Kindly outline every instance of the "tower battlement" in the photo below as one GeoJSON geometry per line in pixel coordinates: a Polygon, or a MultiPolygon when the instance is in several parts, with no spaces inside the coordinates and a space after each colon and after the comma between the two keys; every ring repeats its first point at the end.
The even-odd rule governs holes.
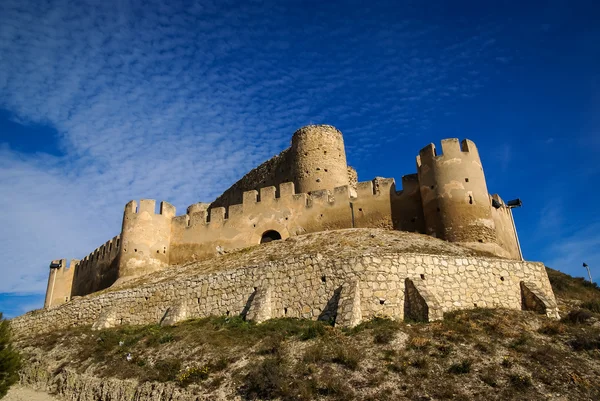
{"type": "Polygon", "coordinates": [[[463,139],[460,143],[458,138],[450,138],[441,140],[441,145],[442,153],[438,154],[435,146],[432,142],[420,150],[417,159],[417,167],[418,169],[430,167],[435,162],[456,162],[460,163],[463,159],[475,159],[479,160],[479,152],[474,142],[468,139],[463,139]]]}

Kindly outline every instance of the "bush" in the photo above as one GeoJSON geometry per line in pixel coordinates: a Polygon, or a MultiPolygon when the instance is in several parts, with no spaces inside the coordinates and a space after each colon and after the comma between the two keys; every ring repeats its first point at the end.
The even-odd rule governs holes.
{"type": "Polygon", "coordinates": [[[260,363],[252,367],[244,379],[244,386],[240,389],[249,399],[271,399],[279,397],[284,398],[291,392],[287,378],[290,374],[289,369],[281,357],[276,356],[266,358],[260,363]]]}
{"type": "Polygon", "coordinates": [[[374,343],[379,344],[388,344],[393,341],[396,335],[396,332],[392,329],[388,327],[381,327],[374,330],[374,343]]]}
{"type": "Polygon", "coordinates": [[[509,381],[512,387],[513,387],[519,390],[523,390],[532,386],[532,381],[530,377],[525,375],[515,374],[511,374],[509,377],[509,381]]]}
{"type": "Polygon", "coordinates": [[[576,351],[585,351],[596,350],[600,349],[600,336],[595,335],[592,333],[577,333],[575,337],[568,341],[568,344],[576,351]]]}
{"type": "Polygon", "coordinates": [[[361,355],[358,350],[346,344],[335,344],[332,349],[333,355],[332,362],[342,365],[351,370],[356,370],[358,366],[361,359],[361,355]]]}
{"type": "Polygon", "coordinates": [[[458,374],[466,374],[470,372],[471,371],[472,361],[468,359],[463,359],[460,363],[456,363],[452,364],[448,370],[449,373],[458,374]]]}
{"type": "Polygon", "coordinates": [[[20,355],[16,352],[12,346],[10,329],[8,321],[4,320],[0,311],[0,398],[4,397],[11,385],[12,385],[18,381],[18,374],[21,364],[20,355]]]}
{"type": "Polygon", "coordinates": [[[557,322],[550,322],[545,324],[539,329],[538,330],[539,333],[551,336],[555,335],[562,334],[565,332],[565,327],[561,324],[557,322]]]}
{"type": "Polygon", "coordinates": [[[596,313],[600,313],[600,300],[594,300],[586,302],[585,302],[581,304],[581,307],[588,310],[596,313]]]}
{"type": "Polygon", "coordinates": [[[568,323],[575,324],[579,324],[587,322],[592,316],[592,315],[588,310],[582,309],[571,310],[567,315],[568,316],[563,317],[561,321],[568,323]]]}

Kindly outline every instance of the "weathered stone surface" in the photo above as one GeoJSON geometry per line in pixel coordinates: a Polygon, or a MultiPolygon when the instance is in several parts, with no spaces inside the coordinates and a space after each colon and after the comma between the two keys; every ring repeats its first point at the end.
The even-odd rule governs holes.
{"type": "MultiPolygon", "coordinates": [[[[439,318],[447,311],[476,307],[501,307],[521,310],[523,271],[528,270],[526,285],[529,291],[544,302],[548,315],[556,317],[556,303],[543,263],[522,262],[491,258],[472,258],[467,264],[473,268],[462,273],[449,273],[451,267],[458,268],[457,259],[451,256],[413,255],[401,255],[382,252],[344,258],[325,255],[308,254],[288,260],[271,261],[261,265],[208,274],[191,274],[184,280],[177,278],[143,285],[133,288],[88,295],[51,309],[34,311],[13,319],[11,323],[16,335],[27,336],[78,325],[93,325],[97,328],[125,324],[157,324],[166,315],[174,314],[174,322],[183,317],[182,309],[166,312],[177,305],[187,305],[186,319],[213,315],[241,315],[260,321],[270,318],[285,317],[298,317],[336,321],[340,324],[354,325],[360,318],[364,320],[383,315],[396,319],[404,319],[405,281],[408,277],[415,284],[415,288],[428,305],[429,320],[439,318]],[[249,299],[256,287],[256,293],[249,305],[249,299]]],[[[460,258],[461,267],[465,262],[460,258]]]]}
{"type": "MultiPolygon", "coordinates": [[[[498,195],[489,196],[478,150],[470,140],[447,139],[442,141],[443,155],[437,155],[433,143],[422,149],[417,158],[417,174],[404,175],[400,186],[393,179],[378,177],[370,181],[357,182],[356,172],[347,165],[342,133],[331,125],[308,125],[293,133],[291,147],[251,171],[210,204],[196,203],[188,207],[186,213],[176,217],[175,207],[166,202],[160,202],[160,211],[156,211],[156,200],[131,201],[125,206],[120,234],[102,245],[80,261],[73,261],[68,269],[65,263],[50,270],[45,307],[69,302],[72,296],[84,296],[159,271],[196,261],[224,257],[233,250],[275,240],[286,239],[302,234],[353,228],[386,229],[426,234],[494,255],[514,259],[522,259],[510,210],[498,195]]],[[[391,265],[376,254],[368,259],[366,270],[374,272],[391,265]]],[[[450,267],[450,273],[462,273],[470,268],[468,259],[457,259],[450,267]]],[[[431,265],[431,261],[413,257],[408,263],[431,265]]],[[[391,289],[381,284],[379,290],[391,289]]]]}

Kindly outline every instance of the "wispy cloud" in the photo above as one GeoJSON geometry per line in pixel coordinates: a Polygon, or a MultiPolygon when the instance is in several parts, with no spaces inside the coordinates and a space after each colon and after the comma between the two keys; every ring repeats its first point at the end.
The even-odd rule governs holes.
{"type": "Polygon", "coordinates": [[[393,125],[418,135],[432,117],[442,112],[439,99],[473,96],[485,81],[477,65],[495,62],[494,43],[485,31],[451,40],[444,36],[436,25],[407,20],[389,24],[383,29],[380,21],[367,15],[360,19],[338,19],[335,23],[315,17],[312,24],[294,16],[296,9],[248,2],[207,1],[167,5],[161,2],[111,1],[100,2],[3,0],[0,9],[0,107],[13,112],[22,123],[42,123],[56,128],[64,156],[17,153],[6,147],[0,149],[0,187],[5,205],[0,212],[0,223],[11,230],[2,230],[3,262],[0,292],[44,292],[48,260],[59,257],[81,257],[119,231],[123,205],[129,200],[146,197],[173,202],[181,213],[188,204],[213,199],[246,171],[286,147],[293,130],[309,122],[336,124],[345,131],[350,159],[367,158],[398,136],[388,128],[393,125]],[[373,133],[387,132],[387,140],[374,140],[373,133]],[[460,71],[474,71],[465,78],[460,71]]]}
{"type": "Polygon", "coordinates": [[[548,266],[568,273],[574,276],[587,278],[587,270],[581,265],[585,262],[589,265],[594,281],[600,282],[600,224],[592,224],[592,225],[558,239],[548,246],[547,251],[549,256],[546,262],[548,266]]]}

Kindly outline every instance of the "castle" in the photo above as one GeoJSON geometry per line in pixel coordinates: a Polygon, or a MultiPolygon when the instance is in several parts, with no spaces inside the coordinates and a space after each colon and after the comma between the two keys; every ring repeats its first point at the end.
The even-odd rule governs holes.
{"type": "Polygon", "coordinates": [[[506,259],[521,260],[519,245],[510,209],[498,195],[489,195],[479,153],[474,143],[469,140],[447,139],[442,141],[440,155],[432,143],[422,149],[416,159],[417,173],[403,176],[400,189],[392,178],[376,178],[371,181],[357,182],[357,174],[347,163],[342,133],[334,127],[326,125],[310,125],[295,131],[289,148],[252,170],[211,203],[197,203],[188,207],[186,214],[176,216],[175,206],[161,201],[158,213],[154,200],[131,201],[125,207],[121,233],[96,249],[81,260],[56,260],[51,263],[45,303],[46,308],[63,304],[75,296],[83,296],[109,287],[115,283],[195,260],[202,260],[234,249],[308,233],[347,228],[381,228],[421,233],[483,251],[506,259]]]}

